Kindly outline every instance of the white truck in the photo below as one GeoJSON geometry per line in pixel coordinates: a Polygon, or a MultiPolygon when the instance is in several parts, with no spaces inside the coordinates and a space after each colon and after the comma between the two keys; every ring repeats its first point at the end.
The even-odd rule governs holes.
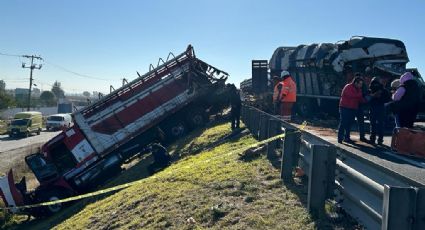
{"type": "Polygon", "coordinates": [[[72,119],[71,114],[55,114],[48,116],[46,119],[46,129],[47,131],[52,130],[58,130],[67,128],[71,127],[71,126],[73,123],[72,119]]]}

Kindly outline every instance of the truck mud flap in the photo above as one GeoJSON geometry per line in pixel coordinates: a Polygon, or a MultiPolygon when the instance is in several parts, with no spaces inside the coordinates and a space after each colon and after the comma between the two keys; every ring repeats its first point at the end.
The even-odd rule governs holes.
{"type": "MultiPolygon", "coordinates": [[[[23,196],[19,190],[17,188],[14,182],[12,169],[11,171],[10,169],[8,173],[6,176],[0,177],[0,194],[7,208],[8,207],[15,207],[24,205],[23,196]]],[[[14,208],[10,209],[13,213],[18,212],[18,209],[14,208]]]]}

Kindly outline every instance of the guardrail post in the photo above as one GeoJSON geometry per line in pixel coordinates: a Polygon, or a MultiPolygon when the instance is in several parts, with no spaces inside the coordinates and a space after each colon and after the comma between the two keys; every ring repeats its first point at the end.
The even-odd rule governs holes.
{"type": "Polygon", "coordinates": [[[259,140],[261,141],[267,139],[268,131],[268,125],[270,117],[267,113],[261,113],[260,116],[259,133],[259,140]]]}
{"type": "Polygon", "coordinates": [[[242,122],[246,124],[246,111],[247,107],[244,105],[242,105],[241,110],[241,118],[242,122]]]}
{"type": "Polygon", "coordinates": [[[416,209],[416,215],[415,220],[414,227],[413,229],[417,230],[421,230],[425,229],[425,188],[420,188],[418,189],[417,190],[416,209]]]}
{"type": "Polygon", "coordinates": [[[333,192],[335,180],[336,154],[336,149],[329,146],[323,145],[312,145],[311,149],[310,160],[310,169],[308,173],[308,204],[307,206],[309,211],[315,216],[319,218],[325,217],[325,200],[333,196],[333,192]]]}
{"type": "Polygon", "coordinates": [[[251,132],[253,136],[257,139],[258,139],[259,123],[260,113],[262,112],[258,111],[260,110],[254,109],[254,111],[253,115],[251,119],[252,119],[252,128],[251,132]]]}
{"type": "Polygon", "coordinates": [[[252,121],[251,119],[253,115],[254,111],[254,109],[250,107],[248,107],[247,112],[246,124],[248,129],[251,131],[252,131],[252,121]]]}
{"type": "Polygon", "coordinates": [[[408,187],[396,187],[385,185],[384,186],[383,208],[382,215],[382,230],[394,230],[413,229],[413,225],[416,208],[416,192],[414,188],[408,187]]]}
{"type": "MultiPolygon", "coordinates": [[[[272,118],[271,118],[268,123],[268,138],[273,137],[282,133],[281,122],[282,121],[272,118]]],[[[280,140],[280,139],[268,143],[267,146],[267,157],[270,161],[271,160],[276,157],[275,152],[276,149],[280,140]]]]}
{"type": "Polygon", "coordinates": [[[294,169],[297,164],[299,156],[299,153],[301,141],[301,133],[299,130],[293,129],[285,128],[285,135],[282,155],[281,170],[281,180],[282,178],[285,183],[292,183],[293,181],[293,176],[292,174],[294,169]]]}

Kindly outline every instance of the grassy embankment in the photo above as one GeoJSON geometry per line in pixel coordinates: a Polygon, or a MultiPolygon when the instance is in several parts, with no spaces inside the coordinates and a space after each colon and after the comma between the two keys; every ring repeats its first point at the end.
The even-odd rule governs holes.
{"type": "Polygon", "coordinates": [[[59,229],[109,229],[113,228],[128,229],[199,229],[205,228],[224,229],[313,229],[318,226],[307,212],[300,199],[305,201],[305,194],[295,188],[289,189],[282,185],[278,172],[263,155],[248,161],[240,160],[236,150],[257,142],[249,135],[243,135],[213,146],[219,139],[230,133],[229,124],[220,124],[204,130],[198,130],[169,148],[173,151],[173,156],[180,159],[169,167],[157,173],[153,176],[148,177],[145,168],[149,158],[133,166],[105,187],[111,186],[146,177],[141,184],[135,185],[111,195],[80,201],[49,219],[22,223],[15,218],[15,227],[21,228],[44,229],[55,227],[59,229]]]}

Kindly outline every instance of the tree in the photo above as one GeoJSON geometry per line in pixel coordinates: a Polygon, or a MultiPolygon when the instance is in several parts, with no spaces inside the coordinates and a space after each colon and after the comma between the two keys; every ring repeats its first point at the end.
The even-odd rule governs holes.
{"type": "Polygon", "coordinates": [[[50,91],[43,91],[40,96],[40,100],[44,105],[49,106],[54,106],[56,103],[56,99],[54,93],[50,91]]]}
{"type": "Polygon", "coordinates": [[[55,81],[55,83],[53,85],[51,90],[53,94],[54,94],[56,98],[65,98],[64,91],[61,87],[61,83],[57,81],[55,81]]]}
{"type": "Polygon", "coordinates": [[[89,93],[91,92],[85,91],[84,90],[83,95],[86,97],[90,97],[91,94],[89,93]]]}
{"type": "Polygon", "coordinates": [[[11,106],[15,105],[15,101],[14,101],[13,97],[5,93],[5,91],[0,91],[0,110],[3,109],[5,109],[11,106]]]}

